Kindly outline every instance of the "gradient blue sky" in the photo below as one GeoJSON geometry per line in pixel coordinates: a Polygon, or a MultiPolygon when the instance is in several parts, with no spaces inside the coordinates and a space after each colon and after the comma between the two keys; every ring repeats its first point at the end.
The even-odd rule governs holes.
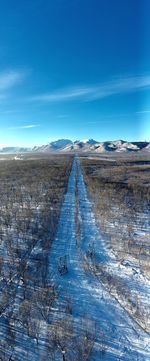
{"type": "Polygon", "coordinates": [[[149,45],[150,33],[150,0],[144,0],[20,0],[0,0],[0,146],[7,145],[25,145],[29,146],[45,144],[52,140],[59,138],[68,138],[75,139],[94,138],[98,140],[120,139],[135,140],[150,140],[150,49],[149,45]]]}

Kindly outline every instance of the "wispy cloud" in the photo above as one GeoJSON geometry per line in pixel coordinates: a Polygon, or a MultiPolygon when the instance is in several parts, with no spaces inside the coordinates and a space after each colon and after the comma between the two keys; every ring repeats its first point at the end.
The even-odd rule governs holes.
{"type": "Polygon", "coordinates": [[[57,115],[57,118],[59,119],[63,119],[68,118],[68,115],[66,114],[61,114],[57,115]]]}
{"type": "Polygon", "coordinates": [[[15,86],[21,82],[24,79],[25,75],[26,74],[20,71],[16,71],[12,70],[10,71],[0,72],[0,92],[6,91],[7,90],[15,86]]]}
{"type": "Polygon", "coordinates": [[[95,120],[91,121],[85,122],[85,124],[90,124],[88,125],[92,124],[90,125],[96,124],[100,124],[98,125],[104,124],[111,123],[115,122],[113,120],[109,120],[97,121],[93,121],[95,120]]]}
{"type": "Polygon", "coordinates": [[[138,114],[145,114],[150,113],[150,110],[144,110],[136,112],[138,114]]]}
{"type": "Polygon", "coordinates": [[[150,76],[148,75],[146,76],[141,76],[121,78],[117,78],[114,80],[97,85],[91,86],[78,86],[70,88],[66,88],[53,92],[37,95],[30,98],[31,101],[52,102],[50,103],[58,102],[62,102],[75,100],[88,101],[92,101],[119,94],[127,93],[139,90],[142,90],[150,87],[150,76]]]}
{"type": "Polygon", "coordinates": [[[28,125],[16,126],[7,128],[10,130],[23,129],[30,129],[38,127],[40,127],[40,124],[30,124],[32,125],[28,125]]]}
{"type": "Polygon", "coordinates": [[[53,102],[57,102],[73,100],[79,98],[83,98],[90,95],[91,93],[91,89],[87,87],[74,87],[70,88],[66,88],[54,93],[43,94],[31,97],[30,100],[40,101],[53,102]]]}

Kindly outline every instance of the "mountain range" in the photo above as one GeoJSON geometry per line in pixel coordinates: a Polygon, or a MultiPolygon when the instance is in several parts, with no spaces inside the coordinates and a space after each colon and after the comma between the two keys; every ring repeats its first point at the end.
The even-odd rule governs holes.
{"type": "Polygon", "coordinates": [[[32,148],[7,147],[1,148],[0,153],[16,153],[37,152],[35,153],[42,152],[93,152],[97,153],[114,152],[131,152],[135,151],[136,152],[141,150],[144,151],[150,151],[150,142],[143,141],[139,141],[129,142],[122,140],[108,141],[100,142],[93,139],[72,141],[68,139],[61,139],[54,141],[42,146],[36,146],[32,148]]]}

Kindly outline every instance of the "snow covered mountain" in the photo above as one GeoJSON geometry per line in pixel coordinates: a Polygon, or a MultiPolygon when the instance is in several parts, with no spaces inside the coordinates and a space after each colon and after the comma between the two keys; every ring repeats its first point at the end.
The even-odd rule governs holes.
{"type": "Polygon", "coordinates": [[[63,150],[69,146],[70,146],[74,143],[71,140],[67,139],[60,139],[55,141],[48,143],[50,144],[43,145],[39,147],[35,147],[34,146],[33,151],[40,152],[58,151],[59,151],[63,150]]]}
{"type": "Polygon", "coordinates": [[[45,145],[40,146],[36,146],[33,148],[6,147],[5,147],[0,150],[0,153],[15,153],[38,152],[74,152],[93,152],[97,153],[114,152],[126,152],[141,151],[139,150],[150,152],[150,142],[139,141],[135,142],[129,142],[122,140],[108,141],[100,142],[93,139],[87,139],[72,141],[68,139],[59,139],[55,141],[53,141],[45,145]]]}
{"type": "Polygon", "coordinates": [[[93,139],[72,141],[67,139],[61,139],[43,146],[34,148],[33,147],[33,151],[40,152],[47,152],[51,151],[52,152],[56,151],[63,152],[94,152],[98,153],[111,152],[129,152],[134,151],[145,150],[150,151],[150,143],[148,142],[129,142],[121,140],[111,141],[100,142],[93,139]]]}

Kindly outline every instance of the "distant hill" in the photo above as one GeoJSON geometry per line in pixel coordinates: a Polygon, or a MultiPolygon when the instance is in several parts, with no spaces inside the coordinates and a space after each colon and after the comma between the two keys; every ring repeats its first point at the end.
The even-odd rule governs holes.
{"type": "Polygon", "coordinates": [[[31,151],[31,148],[17,147],[2,147],[4,148],[0,149],[0,153],[23,153],[31,151]]]}
{"type": "Polygon", "coordinates": [[[0,153],[18,153],[35,152],[33,153],[40,152],[76,152],[93,152],[97,153],[114,152],[136,152],[141,150],[142,151],[150,151],[150,142],[139,141],[135,142],[129,142],[122,140],[108,141],[100,142],[93,139],[81,140],[72,141],[68,139],[59,139],[57,140],[49,143],[45,145],[40,146],[36,146],[32,148],[7,147],[1,148],[0,153]]]}
{"type": "Polygon", "coordinates": [[[33,151],[40,152],[58,151],[64,150],[67,146],[70,146],[74,143],[71,140],[67,139],[61,139],[54,141],[48,144],[40,146],[41,147],[35,147],[34,146],[33,151]]]}
{"type": "Polygon", "coordinates": [[[121,140],[111,141],[100,142],[93,139],[72,141],[67,139],[60,139],[62,140],[55,141],[43,146],[34,148],[33,151],[40,152],[52,152],[56,151],[61,152],[94,152],[98,153],[111,152],[131,152],[135,151],[144,150],[150,151],[150,143],[148,142],[129,142],[121,140]]]}

